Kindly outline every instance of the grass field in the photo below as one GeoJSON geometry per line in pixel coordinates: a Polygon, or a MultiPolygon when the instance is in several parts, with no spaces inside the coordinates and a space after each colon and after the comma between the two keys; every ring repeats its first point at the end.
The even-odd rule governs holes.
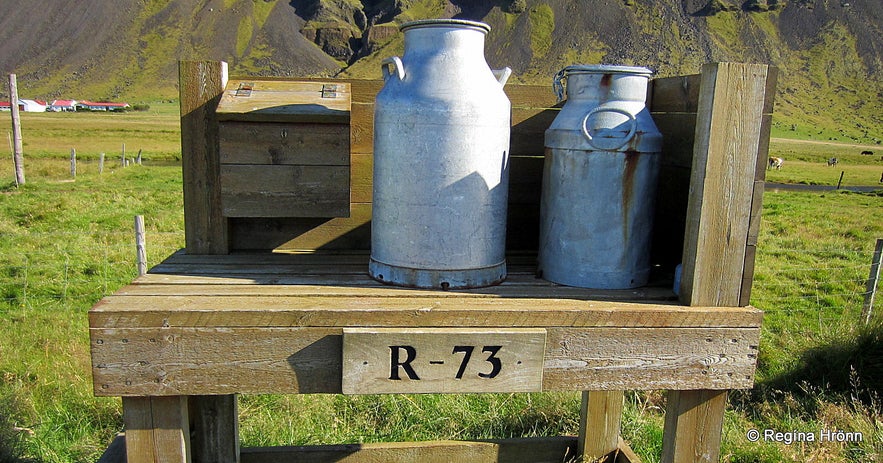
{"type": "MultiPolygon", "coordinates": [[[[144,215],[147,223],[148,259],[151,264],[184,245],[180,166],[170,163],[178,156],[177,111],[157,104],[153,113],[104,114],[25,116],[27,184],[17,189],[12,183],[12,165],[7,151],[0,158],[0,198],[0,462],[94,462],[122,425],[120,399],[92,397],[86,312],[99,299],[135,277],[132,216],[144,215]],[[75,180],[69,177],[67,154],[76,140],[78,153],[117,152],[124,142],[133,155],[141,146],[148,160],[144,166],[108,167],[100,176],[94,163],[84,164],[75,180]],[[140,134],[142,124],[151,135],[140,134]]],[[[883,330],[878,322],[867,329],[859,322],[862,299],[875,239],[883,237],[883,194],[769,191],[765,195],[752,304],[765,311],[756,388],[732,393],[724,427],[724,462],[875,462],[883,460],[883,408],[879,397],[883,375],[883,330]],[[862,442],[822,442],[794,444],[748,441],[746,434],[749,429],[812,432],[839,430],[862,434],[862,442]]],[[[311,444],[575,434],[578,427],[579,393],[544,393],[528,394],[369,396],[306,395],[302,396],[242,396],[240,400],[242,446],[311,444]]],[[[835,149],[842,161],[834,169],[879,172],[881,164],[859,154],[850,145],[820,145],[791,141],[774,141],[771,151],[787,157],[784,169],[768,172],[771,180],[830,184],[823,156],[835,149]]],[[[622,433],[646,462],[660,461],[664,393],[629,391],[622,433]]],[[[845,176],[853,185],[878,179],[857,174],[845,176]]]]}

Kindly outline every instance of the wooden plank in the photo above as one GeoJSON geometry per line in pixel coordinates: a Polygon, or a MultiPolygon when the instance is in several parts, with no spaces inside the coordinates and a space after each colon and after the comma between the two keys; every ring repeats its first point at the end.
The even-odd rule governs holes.
{"type": "Polygon", "coordinates": [[[220,123],[220,159],[222,164],[324,165],[345,166],[350,165],[350,154],[349,143],[350,139],[349,126],[345,124],[285,123],[262,122],[264,123],[227,121],[220,123]]]}
{"type": "MultiPolygon", "coordinates": [[[[236,328],[222,327],[188,328],[158,326],[154,328],[91,328],[94,393],[100,396],[131,396],[210,395],[241,393],[340,393],[342,377],[342,328],[236,328]]],[[[710,389],[748,388],[752,386],[759,335],[758,328],[559,328],[549,327],[543,371],[543,390],[710,389]]]]}
{"type": "Polygon", "coordinates": [[[528,392],[539,392],[542,388],[543,358],[546,333],[544,329],[511,329],[425,328],[410,329],[394,328],[344,328],[343,333],[343,378],[342,389],[344,394],[409,393],[528,392]]]}
{"type": "Polygon", "coordinates": [[[185,226],[185,239],[188,252],[196,254],[226,254],[228,250],[226,220],[221,211],[221,197],[218,128],[215,116],[215,110],[227,80],[227,66],[226,62],[204,61],[180,61],[179,66],[179,78],[181,117],[182,161],[185,226]]]}
{"type": "Polygon", "coordinates": [[[238,425],[238,413],[237,398],[233,393],[228,395],[198,396],[189,396],[188,399],[191,428],[191,455],[193,463],[202,463],[225,462],[238,463],[240,452],[238,425]]]}
{"type": "Polygon", "coordinates": [[[681,291],[685,303],[731,306],[739,303],[754,185],[757,153],[762,134],[762,116],[767,85],[767,66],[730,63],[704,65],[697,123],[691,194],[688,205],[681,291]]]}
{"type": "MultiPolygon", "coordinates": [[[[757,157],[768,142],[770,124],[764,115],[771,107],[767,93],[774,90],[774,81],[767,66],[729,63],[703,65],[697,118],[693,169],[685,235],[681,297],[684,302],[693,305],[709,304],[727,306],[735,306],[747,302],[745,287],[751,285],[745,278],[753,269],[752,218],[759,211],[758,169],[763,169],[757,157]]],[[[672,388],[668,395],[663,443],[662,463],[699,462],[716,462],[719,458],[723,417],[726,406],[726,392],[687,388],[672,388]]]]}
{"type": "Polygon", "coordinates": [[[193,327],[312,326],[341,327],[345,326],[410,327],[430,326],[517,327],[571,326],[640,327],[715,327],[754,328],[760,326],[762,313],[752,307],[740,308],[691,307],[675,305],[588,300],[546,300],[535,298],[512,298],[503,302],[497,298],[439,297],[427,292],[426,297],[350,296],[306,296],[290,293],[286,295],[207,296],[184,293],[175,296],[147,297],[110,296],[103,299],[89,313],[91,328],[177,326],[193,327]]]}
{"type": "Polygon", "coordinates": [[[663,452],[661,461],[665,463],[675,463],[718,462],[720,454],[721,432],[727,395],[726,391],[696,390],[698,391],[672,391],[668,395],[665,417],[665,432],[663,436],[663,452]],[[668,432],[675,429],[680,432],[668,432]]]}
{"type": "Polygon", "coordinates": [[[673,300],[674,296],[668,288],[643,288],[631,290],[601,290],[589,293],[580,288],[561,286],[537,279],[532,275],[510,274],[505,286],[489,287],[466,291],[437,291],[429,293],[421,289],[393,288],[366,277],[360,278],[348,275],[339,279],[326,277],[325,284],[297,284],[291,276],[287,281],[285,274],[269,274],[264,280],[266,284],[255,284],[251,281],[216,281],[210,277],[186,277],[185,281],[172,274],[168,279],[160,279],[161,275],[151,275],[147,278],[138,280],[140,284],[127,286],[116,292],[117,296],[180,296],[184,294],[191,296],[261,296],[274,295],[306,297],[389,297],[448,298],[453,297],[476,298],[537,298],[541,295],[556,298],[634,301],[640,300],[659,303],[673,300]],[[194,285],[182,290],[184,284],[194,285]],[[281,279],[273,281],[272,277],[281,279]]]}
{"type": "Polygon", "coordinates": [[[123,418],[126,430],[126,454],[128,463],[153,463],[157,462],[190,463],[190,435],[187,405],[187,398],[182,396],[169,396],[167,397],[123,397],[123,418]]]}
{"type": "Polygon", "coordinates": [[[578,443],[579,453],[584,461],[589,461],[601,463],[614,463],[620,446],[620,435],[622,414],[624,401],[623,392],[615,390],[611,391],[583,391],[580,415],[580,435],[578,443]]]}
{"type": "Polygon", "coordinates": [[[576,443],[574,437],[557,437],[497,439],[477,441],[439,441],[396,443],[380,443],[287,447],[249,448],[243,449],[242,456],[243,463],[286,463],[294,461],[301,463],[386,463],[438,462],[442,463],[459,462],[482,463],[512,463],[528,461],[534,463],[559,463],[573,456],[576,443]]]}
{"type": "Polygon", "coordinates": [[[220,165],[221,195],[221,203],[222,213],[227,217],[345,217],[349,215],[350,199],[349,187],[350,171],[349,166],[273,165],[225,165],[220,165]]]}
{"type": "Polygon", "coordinates": [[[701,74],[651,79],[651,97],[648,106],[652,113],[694,113],[698,110],[699,93],[701,85],[701,74]]]}
{"type": "Polygon", "coordinates": [[[276,121],[295,122],[348,123],[350,115],[351,93],[350,84],[339,82],[271,81],[259,80],[247,78],[230,80],[224,91],[217,108],[217,116],[219,120],[230,120],[272,122],[276,121]]]}

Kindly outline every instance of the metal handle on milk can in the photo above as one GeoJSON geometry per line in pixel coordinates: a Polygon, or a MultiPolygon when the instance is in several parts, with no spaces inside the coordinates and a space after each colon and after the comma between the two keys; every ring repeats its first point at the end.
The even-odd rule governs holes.
{"type": "Polygon", "coordinates": [[[500,83],[501,87],[505,85],[509,77],[511,76],[512,72],[511,68],[507,67],[497,70],[492,70],[492,72],[499,83],[500,83]]]}
{"type": "Polygon", "coordinates": [[[600,150],[615,150],[625,145],[635,136],[637,129],[637,121],[635,115],[628,111],[623,109],[607,107],[597,107],[588,112],[582,120],[581,127],[582,133],[592,146],[600,150]],[[587,125],[590,117],[596,114],[604,112],[618,113],[628,117],[630,124],[630,128],[626,136],[620,139],[610,138],[604,140],[613,140],[616,142],[622,140],[617,144],[609,146],[598,146],[595,139],[590,133],[587,125]]]}
{"type": "Polygon", "coordinates": [[[561,69],[553,78],[553,90],[557,98],[557,102],[560,102],[564,100],[565,89],[564,84],[565,74],[565,70],[561,69]]]}
{"type": "Polygon", "coordinates": [[[381,67],[384,81],[388,80],[393,73],[389,68],[390,64],[394,69],[396,74],[399,80],[403,80],[405,76],[405,72],[403,64],[401,60],[398,56],[394,56],[387,58],[383,59],[381,63],[381,67]]]}

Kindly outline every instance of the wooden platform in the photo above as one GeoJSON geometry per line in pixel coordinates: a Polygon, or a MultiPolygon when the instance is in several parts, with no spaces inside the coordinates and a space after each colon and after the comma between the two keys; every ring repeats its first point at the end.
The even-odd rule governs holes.
{"type": "MultiPolygon", "coordinates": [[[[727,389],[752,388],[762,314],[748,305],[758,232],[776,72],[764,65],[713,63],[702,66],[701,74],[654,79],[648,106],[664,137],[652,258],[659,275],[657,284],[635,290],[600,291],[563,287],[534,277],[544,132],[560,107],[545,87],[512,85],[505,87],[512,104],[511,171],[507,226],[509,278],[500,286],[464,291],[419,290],[386,286],[367,278],[370,239],[373,100],[381,82],[352,80],[322,83],[350,85],[351,97],[349,156],[349,178],[327,177],[350,196],[334,213],[300,215],[310,204],[277,218],[271,200],[254,217],[223,207],[242,195],[222,174],[232,163],[253,162],[252,157],[230,159],[231,152],[254,145],[220,122],[228,116],[215,113],[228,82],[224,62],[182,62],[180,69],[186,253],[181,251],[96,305],[89,314],[94,390],[98,396],[122,396],[126,434],[110,447],[103,461],[154,462],[278,461],[349,462],[445,461],[498,462],[594,461],[634,463],[638,460],[620,438],[624,389],[668,389],[662,463],[718,462],[727,389]],[[579,436],[522,441],[399,443],[301,448],[239,449],[236,393],[332,393],[374,391],[374,384],[346,385],[353,371],[378,362],[352,358],[353,346],[389,353],[386,380],[397,381],[400,370],[415,382],[428,378],[410,371],[418,348],[408,344],[364,345],[374,332],[380,337],[403,334],[430,348],[441,344],[461,362],[455,378],[444,378],[419,392],[449,392],[446,382],[459,380],[473,348],[482,368],[469,374],[491,380],[511,365],[519,372],[513,381],[473,381],[468,391],[583,391],[579,436]],[[510,333],[527,343],[542,350],[506,358],[496,346],[448,345],[452,339],[501,332],[510,333]],[[669,281],[677,263],[684,265],[678,298],[669,281]]],[[[302,127],[282,127],[274,120],[256,122],[274,149],[302,127]]],[[[284,155],[269,160],[287,169],[284,155]]]]}
{"type": "Polygon", "coordinates": [[[545,328],[547,333],[542,390],[665,389],[727,389],[752,387],[762,312],[750,307],[692,307],[680,305],[669,288],[642,288],[638,290],[596,291],[559,286],[534,277],[530,256],[516,257],[507,282],[491,288],[459,291],[414,290],[381,285],[366,276],[368,254],[341,254],[194,256],[178,253],[94,307],[89,314],[95,393],[104,396],[151,396],[246,393],[341,393],[341,337],[343,327],[545,328]]]}

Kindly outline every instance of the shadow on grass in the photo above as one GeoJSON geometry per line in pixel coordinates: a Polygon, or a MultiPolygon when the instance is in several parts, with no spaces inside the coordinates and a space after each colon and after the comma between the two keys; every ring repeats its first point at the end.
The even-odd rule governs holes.
{"type": "Polygon", "coordinates": [[[15,414],[13,409],[14,405],[14,401],[0,393],[0,463],[37,463],[37,461],[32,459],[23,457],[24,447],[24,440],[27,436],[27,431],[16,427],[14,419],[15,414]]]}
{"type": "Polygon", "coordinates": [[[809,416],[816,416],[821,398],[834,402],[860,404],[867,410],[877,414],[883,413],[883,332],[883,323],[878,322],[869,326],[857,328],[851,334],[805,351],[798,360],[792,370],[775,378],[762,382],[735,402],[747,411],[761,402],[780,399],[788,394],[798,401],[803,412],[809,416]]]}

